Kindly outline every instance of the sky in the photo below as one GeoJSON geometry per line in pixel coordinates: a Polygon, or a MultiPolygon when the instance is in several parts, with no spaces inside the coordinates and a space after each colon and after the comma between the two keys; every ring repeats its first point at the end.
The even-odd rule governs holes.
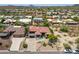
{"type": "Polygon", "coordinates": [[[10,5],[19,6],[27,6],[31,5],[38,6],[72,6],[74,4],[0,4],[0,6],[6,6],[10,5]]]}
{"type": "Polygon", "coordinates": [[[79,0],[0,0],[0,4],[79,4],[79,0]]]}

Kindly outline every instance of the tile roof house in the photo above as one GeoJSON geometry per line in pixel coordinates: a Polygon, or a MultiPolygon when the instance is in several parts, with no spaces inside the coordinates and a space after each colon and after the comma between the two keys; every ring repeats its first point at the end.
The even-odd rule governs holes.
{"type": "Polygon", "coordinates": [[[33,21],[36,22],[40,22],[44,21],[43,18],[33,18],[33,21]]]}
{"type": "Polygon", "coordinates": [[[32,19],[32,16],[25,16],[26,18],[31,19],[32,19]]]}
{"type": "Polygon", "coordinates": [[[15,23],[17,21],[13,19],[4,19],[6,20],[2,23],[15,23]]]}
{"type": "Polygon", "coordinates": [[[51,15],[51,12],[48,12],[45,14],[50,15],[51,15]]]}
{"type": "Polygon", "coordinates": [[[25,28],[22,26],[11,26],[7,28],[3,31],[5,32],[9,32],[13,33],[13,36],[16,37],[24,37],[25,35],[25,28]]]}
{"type": "Polygon", "coordinates": [[[58,15],[54,15],[50,18],[55,19],[59,19],[61,17],[58,15]]]}
{"type": "Polygon", "coordinates": [[[67,22],[66,25],[66,27],[67,25],[69,30],[68,33],[71,37],[72,36],[79,36],[79,23],[77,22],[67,22]]]}
{"type": "Polygon", "coordinates": [[[3,18],[12,18],[14,16],[6,16],[3,18]]]}
{"type": "Polygon", "coordinates": [[[32,22],[33,26],[35,24],[43,23],[44,22],[43,18],[33,18],[32,22]]]}
{"type": "Polygon", "coordinates": [[[31,23],[31,19],[25,18],[23,19],[19,19],[20,22],[27,23],[27,24],[31,23]]]}
{"type": "Polygon", "coordinates": [[[7,37],[11,34],[9,32],[0,32],[0,37],[7,37]]]}
{"type": "Polygon", "coordinates": [[[47,19],[48,22],[52,22],[52,19],[47,19]]]}
{"type": "Polygon", "coordinates": [[[40,27],[34,26],[30,26],[29,29],[29,36],[35,36],[33,37],[41,36],[45,36],[49,34],[51,34],[51,33],[48,27],[40,27]]]}

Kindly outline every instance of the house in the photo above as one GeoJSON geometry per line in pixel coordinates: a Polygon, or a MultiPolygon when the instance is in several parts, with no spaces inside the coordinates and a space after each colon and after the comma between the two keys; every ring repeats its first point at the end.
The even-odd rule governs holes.
{"type": "Polygon", "coordinates": [[[5,32],[9,32],[13,33],[13,37],[24,37],[25,35],[25,28],[22,26],[10,26],[3,31],[5,32]]]}
{"type": "Polygon", "coordinates": [[[74,20],[70,19],[62,19],[63,22],[76,22],[74,20]]]}
{"type": "Polygon", "coordinates": [[[29,30],[28,36],[31,37],[45,37],[49,34],[51,34],[51,33],[48,27],[39,27],[35,26],[31,26],[30,25],[29,30]]]}
{"type": "Polygon", "coordinates": [[[79,36],[79,23],[77,22],[67,22],[66,25],[66,27],[67,25],[69,30],[68,33],[71,37],[72,36],[79,36]]]}
{"type": "Polygon", "coordinates": [[[43,18],[33,18],[32,23],[32,24],[36,24],[43,23],[44,22],[43,18]]]}
{"type": "Polygon", "coordinates": [[[31,19],[25,18],[21,19],[19,19],[19,21],[25,23],[30,24],[31,23],[31,19]]]}
{"type": "Polygon", "coordinates": [[[59,19],[52,19],[52,23],[61,23],[63,22],[59,19]]]}
{"type": "Polygon", "coordinates": [[[51,15],[51,12],[48,12],[45,14],[50,15],[51,15]]]}
{"type": "Polygon", "coordinates": [[[43,18],[33,18],[33,21],[36,22],[43,22],[44,21],[43,18]]]}
{"type": "MultiPolygon", "coordinates": [[[[12,43],[9,50],[12,51],[19,51],[20,50],[20,46],[24,40],[25,39],[24,35],[25,37],[25,28],[22,26],[12,26],[12,25],[8,27],[3,31],[11,34],[11,39],[12,43]]],[[[6,36],[8,36],[7,33],[6,36]]]]}
{"type": "Polygon", "coordinates": [[[10,38],[11,38],[11,36],[10,32],[0,32],[0,50],[9,50],[10,46],[11,46],[12,42],[10,38]]]}
{"type": "Polygon", "coordinates": [[[35,14],[35,16],[40,18],[43,17],[42,11],[36,11],[35,14]]]}
{"type": "Polygon", "coordinates": [[[31,19],[32,19],[32,16],[25,16],[26,18],[31,19]]]}
{"type": "Polygon", "coordinates": [[[15,37],[24,37],[25,35],[25,28],[22,26],[14,26],[15,31],[13,35],[15,37]]]}
{"type": "Polygon", "coordinates": [[[4,16],[4,18],[12,18],[14,16],[4,16]]]}
{"type": "Polygon", "coordinates": [[[57,15],[59,13],[54,11],[53,10],[52,14],[57,15]]]}
{"type": "Polygon", "coordinates": [[[56,24],[61,23],[63,22],[59,19],[47,19],[47,21],[53,23],[51,24],[56,24]]]}
{"type": "Polygon", "coordinates": [[[0,15],[0,18],[3,18],[4,16],[5,15],[0,15]]]}
{"type": "Polygon", "coordinates": [[[60,18],[65,19],[67,19],[71,17],[67,15],[64,15],[60,18]]]}
{"type": "Polygon", "coordinates": [[[3,38],[8,38],[11,34],[8,32],[0,32],[0,37],[3,38]]]}
{"type": "Polygon", "coordinates": [[[52,19],[47,19],[48,22],[52,22],[52,19]]]}
{"type": "Polygon", "coordinates": [[[16,20],[8,18],[9,19],[4,19],[6,20],[2,23],[10,24],[8,23],[15,23],[16,21],[16,20]]]}
{"type": "Polygon", "coordinates": [[[50,18],[55,19],[59,19],[61,17],[58,15],[54,15],[50,18]]]}
{"type": "Polygon", "coordinates": [[[20,15],[15,17],[21,18],[25,18],[25,16],[24,15],[20,15]]]}
{"type": "Polygon", "coordinates": [[[71,18],[78,17],[77,15],[72,15],[71,18]]]}

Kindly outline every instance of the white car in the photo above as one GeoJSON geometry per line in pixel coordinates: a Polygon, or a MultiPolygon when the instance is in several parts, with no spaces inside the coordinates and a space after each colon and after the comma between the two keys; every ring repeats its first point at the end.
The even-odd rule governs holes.
{"type": "Polygon", "coordinates": [[[64,52],[67,53],[72,53],[72,50],[70,49],[65,49],[64,52]]]}
{"type": "Polygon", "coordinates": [[[79,54],[79,50],[77,48],[76,50],[72,50],[73,53],[75,54],[79,54]]]}

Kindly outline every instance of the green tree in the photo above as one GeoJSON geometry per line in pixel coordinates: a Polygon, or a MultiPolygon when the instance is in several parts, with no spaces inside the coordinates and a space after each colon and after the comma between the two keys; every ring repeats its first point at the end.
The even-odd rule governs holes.
{"type": "Polygon", "coordinates": [[[49,27],[49,23],[48,22],[44,22],[43,26],[48,27],[49,27]]]}
{"type": "Polygon", "coordinates": [[[50,30],[53,35],[54,32],[52,31],[54,30],[49,27],[50,30]]]}
{"type": "Polygon", "coordinates": [[[20,23],[17,19],[15,25],[18,25],[16,26],[21,25],[21,21],[20,23]]]}
{"type": "Polygon", "coordinates": [[[24,24],[23,22],[23,26],[26,27],[29,25],[25,23],[24,24]]]}
{"type": "Polygon", "coordinates": [[[72,18],[74,21],[79,22],[79,18],[77,17],[72,18]]]}
{"type": "Polygon", "coordinates": [[[2,24],[4,21],[6,20],[4,18],[0,18],[2,24]]]}
{"type": "Polygon", "coordinates": [[[0,32],[2,32],[5,28],[5,26],[4,25],[0,23],[0,32]]]}
{"type": "Polygon", "coordinates": [[[79,45],[78,43],[76,48],[79,49],[79,45]]]}
{"type": "Polygon", "coordinates": [[[25,29],[25,33],[29,32],[28,31],[28,27],[26,25],[25,29]]]}
{"type": "Polygon", "coordinates": [[[64,43],[63,44],[66,50],[67,49],[71,49],[71,48],[68,44],[64,43]]]}
{"type": "Polygon", "coordinates": [[[63,32],[68,32],[68,27],[64,26],[59,29],[63,32]]]}
{"type": "Polygon", "coordinates": [[[44,42],[43,45],[45,47],[48,45],[44,42]]]}
{"type": "Polygon", "coordinates": [[[51,34],[49,35],[48,36],[49,42],[53,43],[57,42],[58,39],[57,36],[51,34]]]}
{"type": "Polygon", "coordinates": [[[17,17],[14,17],[15,20],[19,20],[21,18],[17,17]]]}
{"type": "Polygon", "coordinates": [[[79,44],[79,38],[75,40],[75,43],[79,44]]]}
{"type": "Polygon", "coordinates": [[[5,47],[7,48],[11,47],[10,46],[6,44],[5,47]]]}

